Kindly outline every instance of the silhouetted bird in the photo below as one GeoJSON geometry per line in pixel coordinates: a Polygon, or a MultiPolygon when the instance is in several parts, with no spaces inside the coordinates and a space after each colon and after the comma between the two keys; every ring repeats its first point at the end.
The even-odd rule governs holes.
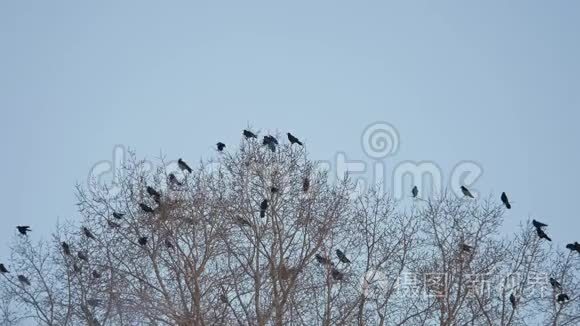
{"type": "Polygon", "coordinates": [[[98,271],[94,270],[92,273],[92,276],[97,279],[101,277],[101,275],[98,271]]]}
{"type": "Polygon", "coordinates": [[[179,168],[183,171],[184,170],[188,171],[190,174],[192,171],[192,169],[188,166],[189,165],[180,158],[178,160],[178,164],[179,168]]]}
{"type": "Polygon", "coordinates": [[[461,247],[462,251],[471,252],[473,248],[473,247],[466,244],[462,244],[461,247]]]}
{"type": "Polygon", "coordinates": [[[261,202],[260,207],[260,216],[261,218],[265,217],[266,213],[266,211],[268,208],[268,201],[269,200],[265,199],[261,202]]]}
{"type": "Polygon", "coordinates": [[[515,295],[513,293],[509,295],[511,296],[510,297],[509,299],[513,309],[517,308],[516,307],[516,303],[517,304],[515,295]]]}
{"type": "Polygon", "coordinates": [[[274,186],[273,185],[270,189],[272,193],[278,193],[279,191],[280,190],[276,187],[274,186]]]}
{"type": "Polygon", "coordinates": [[[316,254],[315,257],[318,263],[324,265],[334,265],[332,261],[328,258],[322,256],[318,254],[316,254]]]}
{"type": "Polygon", "coordinates": [[[109,227],[114,228],[119,228],[121,225],[113,221],[109,220],[107,220],[107,223],[109,227]]]}
{"type": "Polygon", "coordinates": [[[30,286],[31,284],[27,277],[26,277],[23,275],[18,275],[17,277],[18,279],[22,284],[30,286]]]}
{"type": "Polygon", "coordinates": [[[70,256],[71,254],[70,247],[66,242],[62,242],[61,244],[64,254],[70,256]]]}
{"type": "Polygon", "coordinates": [[[120,213],[114,212],[113,215],[113,217],[117,219],[121,219],[123,218],[125,214],[124,213],[120,213]]]}
{"type": "Polygon", "coordinates": [[[84,227],[82,227],[82,231],[84,235],[88,238],[93,239],[95,239],[94,235],[91,232],[88,228],[84,227]]]}
{"type": "Polygon", "coordinates": [[[217,150],[221,152],[226,146],[224,143],[220,142],[219,142],[215,145],[217,146],[217,150]]]}
{"type": "Polygon", "coordinates": [[[30,226],[17,226],[16,228],[18,229],[19,233],[23,235],[27,235],[27,232],[31,232],[30,226]]]}
{"type": "Polygon", "coordinates": [[[161,195],[158,191],[153,188],[149,186],[147,186],[146,190],[149,195],[156,198],[159,198],[161,195]]]}
{"type": "Polygon", "coordinates": [[[570,299],[568,295],[564,293],[562,293],[557,296],[557,302],[561,304],[568,302],[570,299]]]}
{"type": "Polygon", "coordinates": [[[4,274],[5,273],[9,273],[9,272],[5,266],[3,266],[5,265],[0,263],[0,273],[4,274]]]}
{"type": "Polygon", "coordinates": [[[141,203],[139,205],[142,210],[147,213],[154,213],[154,210],[152,208],[145,204],[141,203]]]}
{"type": "Polygon", "coordinates": [[[291,144],[295,144],[295,143],[300,145],[303,146],[303,144],[298,138],[294,136],[290,133],[289,132],[287,133],[288,139],[291,143],[291,144]]]}
{"type": "Polygon", "coordinates": [[[303,181],[302,186],[303,192],[308,192],[308,191],[310,187],[310,182],[309,178],[305,177],[304,179],[303,177],[303,181]]]}
{"type": "Polygon", "coordinates": [[[572,251],[578,251],[576,252],[580,253],[580,244],[577,242],[573,242],[575,243],[570,243],[566,245],[566,248],[572,251]]]}
{"type": "Polygon", "coordinates": [[[173,173],[170,173],[168,177],[169,177],[170,184],[171,183],[179,186],[183,186],[183,185],[176,177],[173,173]]]}
{"type": "Polygon", "coordinates": [[[502,203],[506,206],[507,209],[511,209],[511,205],[507,196],[505,192],[502,192],[501,199],[502,203]]]}
{"type": "Polygon", "coordinates": [[[414,186],[412,189],[412,195],[415,199],[418,195],[418,191],[419,193],[417,186],[414,186]]]}
{"type": "Polygon", "coordinates": [[[471,193],[465,186],[461,186],[461,190],[464,196],[472,198],[474,198],[474,197],[471,193]]]}
{"type": "Polygon", "coordinates": [[[276,147],[278,144],[278,142],[276,138],[272,136],[268,135],[266,136],[264,136],[262,144],[268,146],[271,151],[275,153],[276,147]]]}
{"type": "Polygon", "coordinates": [[[540,228],[548,226],[548,225],[535,220],[535,218],[532,222],[533,226],[537,228],[540,228]]]}
{"type": "Polygon", "coordinates": [[[87,254],[81,251],[80,250],[77,254],[77,257],[81,260],[88,262],[88,258],[87,254]]]}
{"type": "Polygon", "coordinates": [[[561,288],[562,288],[560,283],[555,279],[551,277],[550,276],[549,281],[551,285],[555,290],[557,289],[561,290],[561,288]]]}
{"type": "Polygon", "coordinates": [[[335,268],[333,268],[332,271],[332,275],[333,279],[339,281],[343,279],[344,275],[339,271],[335,268]]]}
{"type": "Polygon", "coordinates": [[[341,250],[337,249],[336,252],[337,257],[338,257],[341,262],[347,264],[351,263],[351,262],[341,250]]]}
{"type": "Polygon", "coordinates": [[[141,236],[138,240],[138,242],[141,246],[145,246],[147,244],[148,240],[148,238],[144,236],[142,238],[141,236]]]}
{"type": "Polygon", "coordinates": [[[541,228],[536,228],[537,234],[540,239],[545,239],[549,241],[551,241],[551,238],[549,237],[548,236],[541,228]]]}
{"type": "Polygon", "coordinates": [[[257,138],[257,135],[252,132],[248,130],[243,129],[245,130],[243,130],[243,135],[244,135],[246,139],[253,138],[257,138]]]}

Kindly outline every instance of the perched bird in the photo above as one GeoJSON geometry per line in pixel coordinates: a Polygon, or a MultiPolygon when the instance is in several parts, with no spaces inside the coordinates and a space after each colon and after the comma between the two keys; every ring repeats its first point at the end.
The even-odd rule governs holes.
{"type": "Polygon", "coordinates": [[[22,284],[30,286],[31,284],[27,277],[26,277],[23,275],[18,275],[17,277],[18,279],[22,284]]]}
{"type": "Polygon", "coordinates": [[[580,244],[577,242],[573,242],[575,243],[570,243],[566,245],[566,248],[572,251],[576,251],[580,253],[580,244]]]}
{"type": "Polygon", "coordinates": [[[114,212],[113,215],[113,217],[117,219],[121,219],[123,218],[125,214],[124,213],[120,213],[114,212]]]}
{"type": "Polygon", "coordinates": [[[243,135],[244,135],[246,139],[253,138],[257,138],[257,135],[252,132],[248,130],[243,129],[245,130],[243,130],[243,135]]]}
{"type": "Polygon", "coordinates": [[[4,265],[5,264],[0,263],[0,273],[4,274],[5,273],[10,273],[4,265]]]}
{"type": "Polygon", "coordinates": [[[561,304],[568,302],[570,299],[568,295],[564,293],[562,293],[557,296],[557,302],[561,304]]]}
{"type": "Polygon", "coordinates": [[[217,150],[221,152],[226,146],[224,143],[220,142],[219,142],[215,145],[217,146],[217,150]]]}
{"type": "Polygon", "coordinates": [[[98,271],[94,270],[93,270],[92,274],[93,278],[96,278],[97,279],[101,277],[101,275],[98,271]]]}
{"type": "Polygon", "coordinates": [[[178,164],[179,168],[183,171],[184,170],[189,171],[187,172],[192,173],[192,169],[190,168],[186,162],[184,162],[180,157],[178,160],[178,164]]]}
{"type": "Polygon", "coordinates": [[[287,133],[288,139],[291,143],[292,144],[298,144],[302,146],[303,146],[303,144],[298,138],[294,136],[290,133],[289,132],[287,133]]]}
{"type": "Polygon", "coordinates": [[[109,220],[107,220],[107,223],[109,227],[114,228],[119,228],[121,225],[113,221],[109,220]]]}
{"type": "Polygon", "coordinates": [[[550,241],[551,241],[551,238],[543,231],[544,230],[540,228],[536,228],[536,231],[539,238],[542,239],[542,238],[547,240],[550,241]]]}
{"type": "Polygon", "coordinates": [[[264,136],[262,144],[268,146],[271,151],[275,153],[276,147],[278,144],[278,142],[276,138],[272,136],[268,135],[266,136],[264,136]]]}
{"type": "Polygon", "coordinates": [[[149,195],[155,198],[160,198],[161,196],[161,195],[158,191],[153,188],[149,186],[147,186],[146,190],[149,195]]]}
{"type": "Polygon", "coordinates": [[[173,173],[170,173],[169,176],[169,180],[171,184],[174,184],[179,186],[183,186],[183,183],[180,182],[173,173]]]}
{"type": "Polygon", "coordinates": [[[152,208],[145,204],[141,203],[139,205],[142,210],[147,213],[154,213],[154,210],[152,208]]]}
{"type": "Polygon", "coordinates": [[[319,254],[316,254],[315,257],[318,263],[324,265],[334,265],[332,261],[328,258],[324,257],[319,254]]]}
{"type": "Polygon", "coordinates": [[[462,251],[469,252],[471,252],[473,248],[473,247],[466,244],[461,244],[461,247],[462,251]]]}
{"type": "Polygon", "coordinates": [[[418,195],[418,191],[419,193],[417,186],[414,186],[412,189],[412,194],[413,198],[416,198],[418,195]]]}
{"type": "Polygon", "coordinates": [[[70,247],[67,243],[63,241],[61,244],[63,251],[64,254],[68,256],[72,255],[71,254],[70,247]]]}
{"type": "Polygon", "coordinates": [[[265,199],[261,202],[260,207],[260,216],[261,218],[265,217],[266,213],[266,211],[268,208],[268,201],[269,200],[265,199]]]}
{"type": "Polygon", "coordinates": [[[273,186],[270,188],[270,191],[273,193],[278,193],[279,191],[279,189],[277,187],[273,186]]]}
{"type": "Polygon", "coordinates": [[[138,239],[138,243],[142,246],[145,246],[147,244],[148,240],[149,239],[145,236],[143,236],[138,239]]]}
{"type": "Polygon", "coordinates": [[[336,254],[339,259],[342,263],[348,264],[352,263],[351,262],[346,256],[340,249],[336,249],[336,254]]]}
{"type": "Polygon", "coordinates": [[[308,192],[308,191],[310,187],[310,182],[309,178],[305,177],[304,179],[303,177],[302,189],[303,187],[303,192],[308,192]]]}
{"type": "Polygon", "coordinates": [[[548,226],[548,225],[535,220],[536,219],[533,219],[532,223],[534,227],[539,228],[540,228],[548,226]]]}
{"type": "Polygon", "coordinates": [[[332,275],[333,279],[339,281],[343,280],[344,275],[338,270],[335,268],[333,268],[331,274],[332,272],[332,275]]]}
{"type": "Polygon", "coordinates": [[[474,198],[474,197],[471,193],[465,186],[461,186],[461,190],[464,196],[472,198],[474,198]]]}
{"type": "Polygon", "coordinates": [[[95,237],[88,228],[87,228],[83,226],[81,229],[82,229],[82,231],[86,237],[91,239],[95,239],[95,237]]]}
{"type": "Polygon", "coordinates": [[[509,299],[513,309],[517,308],[516,307],[516,303],[517,304],[515,295],[513,293],[509,295],[511,296],[510,297],[509,299]]]}
{"type": "Polygon", "coordinates": [[[505,205],[507,209],[511,209],[511,205],[507,196],[505,192],[502,192],[501,196],[501,200],[504,205],[505,205]]]}
{"type": "Polygon", "coordinates": [[[555,279],[551,277],[550,276],[549,281],[554,290],[558,289],[561,290],[562,288],[561,284],[555,279]]]}
{"type": "Polygon", "coordinates": [[[31,232],[30,226],[17,226],[16,228],[18,229],[19,233],[23,235],[27,235],[27,232],[31,232]]]}
{"type": "Polygon", "coordinates": [[[88,262],[88,257],[86,253],[82,251],[80,251],[77,253],[77,257],[81,260],[88,262]]]}

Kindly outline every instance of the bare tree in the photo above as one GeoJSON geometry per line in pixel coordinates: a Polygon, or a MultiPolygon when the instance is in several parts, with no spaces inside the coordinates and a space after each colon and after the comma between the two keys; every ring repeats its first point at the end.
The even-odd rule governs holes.
{"type": "Polygon", "coordinates": [[[357,193],[349,180],[331,182],[326,171],[320,170],[300,145],[270,143],[266,146],[251,138],[243,141],[236,152],[221,152],[216,160],[199,164],[195,170],[168,171],[163,158],[153,172],[132,153],[119,173],[122,178],[116,190],[95,184],[90,187],[77,187],[80,224],[70,222],[59,224],[51,240],[32,244],[26,236],[19,235],[14,239],[8,273],[2,273],[1,308],[4,324],[13,324],[25,318],[43,325],[385,325],[531,325],[540,322],[547,325],[574,325],[580,320],[579,253],[554,249],[544,240],[540,240],[528,221],[513,236],[501,235],[504,208],[497,201],[457,198],[448,192],[427,200],[414,200],[410,207],[375,189],[357,193]],[[557,294],[569,295],[569,302],[557,303],[557,294]],[[553,288],[547,277],[557,278],[561,286],[553,288]]]}

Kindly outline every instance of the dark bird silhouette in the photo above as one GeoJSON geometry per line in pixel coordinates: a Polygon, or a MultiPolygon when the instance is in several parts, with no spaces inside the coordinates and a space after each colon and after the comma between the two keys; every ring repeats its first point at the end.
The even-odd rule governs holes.
{"type": "Polygon", "coordinates": [[[22,284],[30,286],[31,284],[27,277],[23,275],[18,275],[17,277],[18,279],[22,284]]]}
{"type": "Polygon", "coordinates": [[[504,205],[505,205],[507,209],[511,209],[511,205],[507,196],[505,192],[502,192],[501,196],[501,200],[504,205]]]}
{"type": "Polygon", "coordinates": [[[555,290],[559,289],[560,290],[562,289],[561,284],[555,279],[551,277],[550,276],[549,281],[553,289],[555,290]]]}
{"type": "Polygon", "coordinates": [[[462,244],[461,247],[462,251],[469,252],[471,252],[473,248],[473,247],[466,244],[462,244]]]}
{"type": "Polygon", "coordinates": [[[71,254],[70,247],[66,242],[62,242],[61,244],[63,251],[63,252],[65,255],[70,256],[71,254]]]}
{"type": "Polygon", "coordinates": [[[5,264],[1,264],[0,262],[0,273],[4,274],[5,273],[10,273],[4,265],[5,264]]]}
{"type": "Polygon", "coordinates": [[[101,277],[101,275],[98,271],[94,270],[92,273],[93,278],[96,278],[97,279],[101,277]]]}
{"type": "Polygon", "coordinates": [[[109,220],[107,220],[107,223],[109,227],[114,228],[119,228],[121,225],[113,221],[109,220]]]}
{"type": "Polygon", "coordinates": [[[125,214],[124,213],[120,213],[114,212],[113,215],[113,217],[117,219],[121,219],[123,218],[125,214]]]}
{"type": "Polygon", "coordinates": [[[215,145],[217,146],[217,150],[221,152],[226,146],[224,143],[220,142],[219,142],[215,145]]]}
{"type": "Polygon", "coordinates": [[[532,223],[534,227],[538,228],[547,227],[548,225],[535,220],[534,218],[532,222],[532,223]]]}
{"type": "Polygon", "coordinates": [[[414,186],[412,189],[412,195],[415,199],[417,197],[419,192],[417,186],[414,186]]]}
{"type": "Polygon", "coordinates": [[[308,191],[310,187],[310,182],[309,178],[305,177],[304,179],[303,177],[302,189],[303,187],[303,192],[308,192],[308,191]]]}
{"type": "Polygon", "coordinates": [[[464,196],[472,198],[474,198],[474,197],[471,193],[465,186],[461,186],[461,190],[464,196]]]}
{"type": "Polygon", "coordinates": [[[178,166],[182,171],[185,170],[189,172],[190,173],[192,173],[192,169],[190,168],[186,162],[184,162],[180,157],[178,160],[178,166]]]}
{"type": "Polygon", "coordinates": [[[261,218],[265,217],[266,213],[266,211],[268,208],[268,201],[269,200],[265,199],[261,202],[260,207],[260,216],[261,218]]]}
{"type": "Polygon", "coordinates": [[[243,129],[245,130],[243,130],[243,135],[244,135],[246,139],[253,138],[257,138],[257,135],[252,132],[248,130],[243,129]]]}
{"type": "Polygon", "coordinates": [[[303,144],[298,138],[294,136],[290,133],[289,132],[287,133],[288,139],[291,143],[292,144],[300,144],[298,145],[303,146],[303,144]]]}
{"type": "Polygon", "coordinates": [[[23,235],[27,235],[27,232],[31,232],[30,226],[17,226],[16,228],[18,229],[19,233],[23,235]]]}
{"type": "Polygon", "coordinates": [[[142,237],[141,236],[138,240],[138,242],[141,246],[145,246],[147,244],[148,240],[149,239],[145,236],[142,237]]]}
{"type": "Polygon", "coordinates": [[[561,304],[568,302],[570,299],[568,295],[564,293],[562,293],[557,296],[557,302],[561,304]]]}
{"type": "Polygon", "coordinates": [[[152,208],[145,204],[141,203],[139,205],[142,210],[147,213],[154,213],[154,210],[152,208]]]}
{"type": "Polygon", "coordinates": [[[146,190],[149,195],[155,198],[157,198],[161,197],[161,195],[158,191],[153,188],[149,186],[147,186],[146,190]]]}
{"type": "Polygon", "coordinates": [[[335,268],[333,268],[331,274],[332,272],[332,275],[333,279],[339,281],[343,280],[344,275],[338,270],[335,268]]]}
{"type": "Polygon", "coordinates": [[[566,245],[566,248],[572,251],[578,251],[576,252],[580,253],[580,244],[577,242],[573,242],[575,243],[570,243],[566,245]]]}
{"type": "Polygon", "coordinates": [[[266,136],[264,136],[262,144],[268,146],[271,151],[275,153],[276,147],[278,144],[278,142],[276,138],[272,136],[268,135],[266,136]]]}
{"type": "Polygon", "coordinates": [[[509,295],[511,296],[510,297],[509,299],[513,309],[517,308],[516,307],[516,303],[517,304],[515,295],[513,293],[509,295]]]}
{"type": "Polygon", "coordinates": [[[183,183],[180,182],[173,173],[171,173],[167,176],[169,177],[169,181],[172,185],[173,184],[180,186],[183,186],[183,183]]]}
{"type": "Polygon", "coordinates": [[[279,189],[277,187],[273,186],[270,188],[270,191],[273,193],[278,193],[279,191],[279,189]]]}
{"type": "Polygon", "coordinates": [[[352,263],[351,262],[346,256],[340,249],[336,249],[336,254],[339,259],[342,263],[348,264],[352,263]]]}
{"type": "Polygon", "coordinates": [[[77,257],[81,260],[82,260],[86,262],[88,262],[88,258],[87,254],[81,251],[80,250],[77,254],[77,257]]]}
{"type": "Polygon", "coordinates": [[[319,254],[316,254],[315,257],[318,263],[324,265],[334,265],[332,261],[328,258],[324,257],[319,254]]]}
{"type": "Polygon", "coordinates": [[[542,239],[542,238],[548,240],[548,241],[552,241],[550,237],[540,228],[536,228],[536,231],[539,238],[542,239]]]}
{"type": "Polygon", "coordinates": [[[82,229],[83,234],[88,238],[93,239],[95,239],[95,237],[88,228],[87,228],[83,226],[82,229]]]}

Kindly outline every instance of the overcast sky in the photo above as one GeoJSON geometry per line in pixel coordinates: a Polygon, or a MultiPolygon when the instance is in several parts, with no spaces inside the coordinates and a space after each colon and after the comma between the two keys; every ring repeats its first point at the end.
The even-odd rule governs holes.
{"type": "Polygon", "coordinates": [[[91,168],[100,161],[113,161],[114,145],[132,147],[140,157],[155,158],[161,151],[170,158],[182,157],[192,163],[215,154],[213,145],[220,140],[234,148],[248,123],[257,131],[290,131],[304,140],[313,159],[332,160],[339,151],[349,159],[373,162],[360,147],[365,127],[381,120],[395,127],[399,136],[398,151],[380,162],[391,168],[404,161],[432,161],[440,167],[447,185],[454,166],[463,161],[475,161],[484,171],[473,187],[483,195],[508,192],[515,206],[507,215],[508,232],[529,215],[549,224],[548,232],[558,245],[580,239],[578,214],[580,89],[580,3],[576,1],[259,1],[0,1],[0,165],[1,197],[0,261],[7,261],[9,253],[5,246],[15,233],[15,224],[31,225],[34,239],[50,236],[57,219],[76,219],[74,183],[85,184],[91,168]]]}

